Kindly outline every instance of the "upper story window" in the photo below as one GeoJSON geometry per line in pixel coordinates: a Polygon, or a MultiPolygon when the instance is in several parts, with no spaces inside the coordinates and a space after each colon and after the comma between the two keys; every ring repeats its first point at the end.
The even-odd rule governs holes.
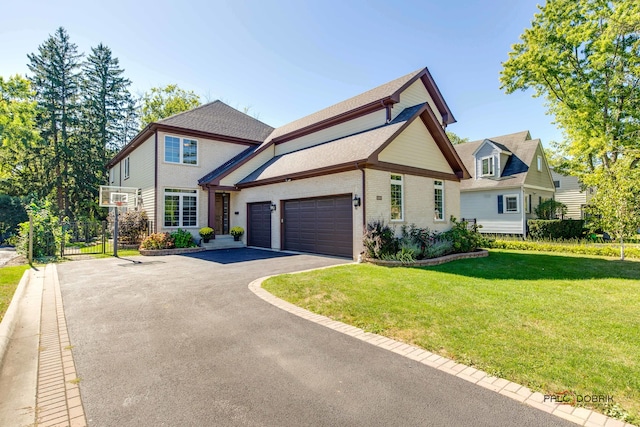
{"type": "Polygon", "coordinates": [[[443,181],[435,180],[434,183],[434,191],[435,213],[435,218],[434,216],[435,221],[444,221],[444,185],[443,181]]]}
{"type": "Polygon", "coordinates": [[[485,157],[481,159],[481,176],[493,176],[494,174],[494,157],[485,157]]]}
{"type": "Polygon", "coordinates": [[[194,165],[198,165],[198,149],[197,151],[198,144],[196,140],[181,138],[170,136],[165,136],[165,162],[194,165]]]}
{"type": "Polygon", "coordinates": [[[543,156],[539,155],[537,157],[537,169],[538,171],[542,171],[542,157],[543,156]]]}
{"type": "Polygon", "coordinates": [[[125,180],[129,178],[130,174],[130,157],[126,157],[123,162],[124,163],[123,167],[124,171],[123,172],[124,178],[125,180]]]}
{"type": "Polygon", "coordinates": [[[392,174],[390,182],[391,198],[391,221],[403,221],[403,179],[402,175],[396,175],[392,174]]]}
{"type": "Polygon", "coordinates": [[[557,180],[552,181],[554,182],[554,187],[556,188],[560,188],[560,182],[561,181],[557,180]]]}

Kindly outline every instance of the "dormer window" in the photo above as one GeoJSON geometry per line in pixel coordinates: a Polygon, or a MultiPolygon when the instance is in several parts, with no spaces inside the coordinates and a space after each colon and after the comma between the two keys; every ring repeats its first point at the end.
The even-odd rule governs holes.
{"type": "Polygon", "coordinates": [[[493,176],[494,174],[494,157],[485,157],[481,159],[481,165],[482,171],[481,176],[493,176]]]}

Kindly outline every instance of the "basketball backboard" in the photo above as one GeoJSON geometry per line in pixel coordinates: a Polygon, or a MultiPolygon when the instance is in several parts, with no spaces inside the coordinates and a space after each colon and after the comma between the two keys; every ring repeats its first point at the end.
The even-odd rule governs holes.
{"type": "Polygon", "coordinates": [[[137,205],[138,189],[131,187],[109,186],[100,186],[99,202],[99,206],[104,207],[120,207],[135,208],[137,205]]]}

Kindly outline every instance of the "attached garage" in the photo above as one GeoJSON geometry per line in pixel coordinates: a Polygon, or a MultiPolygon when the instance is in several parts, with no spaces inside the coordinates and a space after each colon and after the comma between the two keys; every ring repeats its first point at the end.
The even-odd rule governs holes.
{"type": "Polygon", "coordinates": [[[247,205],[248,215],[247,245],[266,248],[271,248],[271,202],[260,202],[258,203],[251,203],[247,205]]]}
{"type": "Polygon", "coordinates": [[[288,250],[346,257],[352,258],[353,254],[353,208],[351,194],[325,197],[290,200],[283,201],[283,249],[288,250]]]}

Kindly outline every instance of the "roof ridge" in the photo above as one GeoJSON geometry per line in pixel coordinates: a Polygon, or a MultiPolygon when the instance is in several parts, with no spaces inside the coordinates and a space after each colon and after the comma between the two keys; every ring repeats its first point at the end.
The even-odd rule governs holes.
{"type": "Polygon", "coordinates": [[[161,124],[162,122],[167,120],[184,114],[193,112],[194,111],[216,103],[220,103],[224,105],[229,106],[228,105],[218,99],[217,100],[203,104],[201,104],[196,107],[180,112],[171,115],[163,118],[155,122],[156,123],[161,124]]]}

